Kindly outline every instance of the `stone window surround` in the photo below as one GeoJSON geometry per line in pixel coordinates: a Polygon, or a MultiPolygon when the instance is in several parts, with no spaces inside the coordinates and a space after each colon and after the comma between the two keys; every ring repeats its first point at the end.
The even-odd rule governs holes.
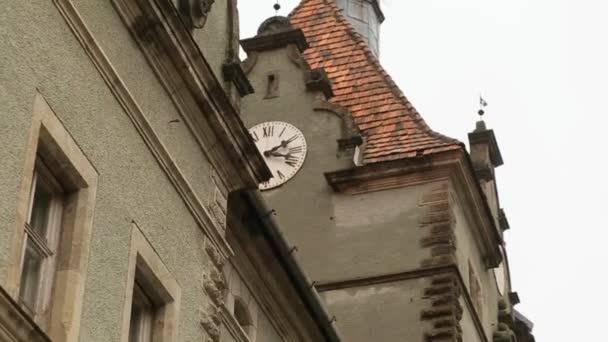
{"type": "Polygon", "coordinates": [[[154,341],[171,342],[177,341],[178,333],[178,319],[181,300],[181,288],[162,261],[150,243],[134,221],[132,229],[126,285],[125,301],[122,316],[121,342],[128,342],[133,294],[136,279],[147,295],[151,295],[162,304],[156,309],[154,320],[155,321],[153,335],[154,341]]]}
{"type": "Polygon", "coordinates": [[[243,277],[233,263],[231,263],[225,266],[224,271],[228,284],[228,288],[225,297],[224,305],[222,305],[223,322],[225,326],[234,339],[239,342],[255,342],[257,336],[258,306],[257,302],[249,286],[243,281],[243,277]],[[247,325],[242,326],[236,316],[236,308],[238,304],[246,313],[247,317],[247,325]]]}
{"type": "Polygon", "coordinates": [[[69,342],[78,340],[91,233],[98,177],[98,173],[40,93],[36,93],[33,107],[33,116],[25,151],[25,158],[11,242],[9,248],[6,288],[12,298],[17,298],[20,286],[25,233],[24,226],[27,217],[35,164],[38,153],[53,162],[49,167],[59,180],[69,185],[68,189],[70,194],[66,199],[61,227],[61,241],[58,252],[53,291],[51,295],[51,313],[47,331],[52,340],[69,342]]]}

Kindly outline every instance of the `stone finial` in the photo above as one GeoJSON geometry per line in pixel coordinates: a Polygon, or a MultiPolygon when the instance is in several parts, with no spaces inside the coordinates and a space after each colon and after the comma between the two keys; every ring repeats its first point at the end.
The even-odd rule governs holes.
{"type": "Polygon", "coordinates": [[[293,30],[294,28],[290,23],[288,18],[281,16],[275,16],[267,19],[262,23],[258,29],[257,34],[258,36],[263,35],[275,34],[275,33],[293,30]]]}

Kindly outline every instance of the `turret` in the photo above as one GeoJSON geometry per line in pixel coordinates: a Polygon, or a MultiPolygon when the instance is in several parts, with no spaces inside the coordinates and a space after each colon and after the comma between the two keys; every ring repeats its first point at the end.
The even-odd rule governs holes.
{"type": "Polygon", "coordinates": [[[335,0],[338,7],[343,10],[344,15],[354,27],[357,31],[362,36],[376,56],[379,56],[379,49],[380,27],[385,18],[379,4],[378,0],[335,0]]]}
{"type": "MultiPolygon", "coordinates": [[[[508,224],[503,211],[500,207],[496,184],[495,169],[503,164],[503,160],[493,130],[487,129],[484,121],[480,120],[476,124],[475,130],[469,134],[470,152],[472,163],[477,177],[488,202],[488,204],[496,222],[501,231],[508,229],[508,224]]],[[[483,110],[480,110],[480,115],[483,115],[483,110]]]]}

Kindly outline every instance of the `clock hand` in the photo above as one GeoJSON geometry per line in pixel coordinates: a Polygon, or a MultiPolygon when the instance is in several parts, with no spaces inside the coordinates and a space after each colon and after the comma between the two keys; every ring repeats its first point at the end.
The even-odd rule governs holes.
{"type": "Polygon", "coordinates": [[[268,156],[273,154],[275,152],[281,148],[283,148],[287,147],[287,145],[297,139],[297,135],[295,135],[293,136],[287,140],[282,140],[280,144],[276,146],[269,150],[263,152],[264,156],[268,156]]]}

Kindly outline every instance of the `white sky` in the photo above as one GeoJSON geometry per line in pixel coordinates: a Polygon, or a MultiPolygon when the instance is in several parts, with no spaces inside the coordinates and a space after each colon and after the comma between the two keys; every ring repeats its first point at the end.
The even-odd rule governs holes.
{"type": "MultiPolygon", "coordinates": [[[[604,308],[608,307],[608,266],[607,225],[602,216],[608,196],[608,164],[605,159],[608,107],[605,101],[608,91],[608,2],[599,0],[383,0],[383,9],[387,18],[382,28],[381,59],[384,66],[433,129],[467,143],[466,134],[474,128],[480,90],[488,104],[485,121],[495,132],[506,164],[498,169],[499,193],[512,228],[506,235],[514,290],[519,292],[522,303],[516,307],[535,322],[535,335],[538,341],[600,341],[607,317],[604,308]]],[[[242,37],[252,37],[262,20],[274,14],[274,0],[239,0],[242,37]]],[[[279,14],[285,15],[297,4],[298,0],[281,0],[283,7],[279,14]]]]}

